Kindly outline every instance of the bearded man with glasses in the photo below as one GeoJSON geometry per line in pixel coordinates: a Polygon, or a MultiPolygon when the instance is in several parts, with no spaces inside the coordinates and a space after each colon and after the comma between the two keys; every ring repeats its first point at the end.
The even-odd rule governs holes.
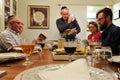
{"type": "Polygon", "coordinates": [[[9,52],[14,50],[14,47],[20,45],[22,43],[22,39],[20,35],[22,33],[23,29],[23,24],[20,19],[19,17],[13,15],[8,17],[7,25],[7,29],[0,33],[0,52],[9,52]]]}
{"type": "Polygon", "coordinates": [[[112,10],[109,8],[103,8],[105,9],[101,9],[101,10],[97,12],[96,16],[98,20],[98,23],[100,27],[100,30],[103,31],[101,35],[102,46],[109,46],[112,50],[113,54],[119,54],[120,52],[120,27],[117,26],[112,23],[113,15],[112,10]]]}

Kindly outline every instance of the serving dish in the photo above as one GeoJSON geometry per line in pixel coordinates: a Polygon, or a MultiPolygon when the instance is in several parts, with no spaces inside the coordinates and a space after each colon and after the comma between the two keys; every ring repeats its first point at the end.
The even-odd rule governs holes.
{"type": "MultiPolygon", "coordinates": [[[[69,55],[67,55],[67,54],[64,49],[65,48],[60,48],[62,49],[57,49],[53,51],[55,52],[52,52],[53,56],[53,60],[69,60],[69,55]]],[[[72,60],[75,60],[81,58],[85,58],[86,56],[86,54],[85,53],[80,51],[80,49],[76,49],[76,50],[73,55],[71,55],[72,60]]]]}

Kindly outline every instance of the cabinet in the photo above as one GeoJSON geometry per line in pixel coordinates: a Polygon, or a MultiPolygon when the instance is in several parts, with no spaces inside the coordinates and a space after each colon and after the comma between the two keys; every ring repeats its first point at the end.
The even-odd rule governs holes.
{"type": "Polygon", "coordinates": [[[7,25],[7,22],[8,16],[13,15],[17,15],[17,0],[1,0],[1,6],[2,6],[1,10],[2,14],[0,16],[1,16],[1,20],[0,20],[2,24],[1,23],[0,30],[1,31],[5,29],[6,29],[7,25]]]}
{"type": "Polygon", "coordinates": [[[16,11],[17,5],[17,0],[4,0],[4,25],[6,29],[7,26],[7,22],[8,16],[13,15],[17,15],[17,9],[16,11]]]}

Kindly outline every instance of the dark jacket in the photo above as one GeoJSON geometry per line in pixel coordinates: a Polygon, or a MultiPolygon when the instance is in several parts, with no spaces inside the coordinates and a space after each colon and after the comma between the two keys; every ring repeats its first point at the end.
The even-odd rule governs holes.
{"type": "MultiPolygon", "coordinates": [[[[76,19],[69,24],[62,19],[64,18],[60,18],[56,20],[56,24],[58,29],[61,34],[64,33],[65,30],[68,29],[72,29],[76,27],[77,32],[78,34],[81,30],[77,21],[76,20],[76,19]]],[[[62,37],[69,39],[74,39],[76,35],[67,35],[62,37]]]]}
{"type": "Polygon", "coordinates": [[[113,24],[111,24],[108,29],[107,29],[103,31],[101,37],[103,47],[104,46],[110,46],[112,50],[113,53],[116,54],[120,53],[120,27],[117,26],[113,24]]]}

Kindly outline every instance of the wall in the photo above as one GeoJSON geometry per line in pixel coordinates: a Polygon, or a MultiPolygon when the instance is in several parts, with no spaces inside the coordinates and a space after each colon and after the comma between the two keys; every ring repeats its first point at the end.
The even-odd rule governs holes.
{"type": "Polygon", "coordinates": [[[50,40],[55,40],[59,38],[59,34],[58,30],[56,26],[56,19],[60,17],[60,12],[59,14],[61,6],[61,5],[65,5],[69,7],[67,8],[69,8],[71,13],[74,15],[75,15],[76,19],[77,19],[82,31],[76,36],[80,37],[78,38],[85,39],[87,35],[86,34],[86,22],[87,24],[86,20],[87,14],[86,15],[87,9],[87,5],[112,5],[113,1],[111,0],[109,0],[109,3],[108,0],[85,0],[87,1],[81,0],[18,0],[18,15],[22,20],[25,25],[24,26],[24,32],[22,33],[22,37],[25,38],[30,41],[37,37],[40,34],[38,33],[42,33],[46,35],[49,41],[50,40]],[[49,29],[28,29],[27,26],[28,28],[27,23],[27,6],[29,5],[49,5],[50,7],[50,24],[49,29]]]}
{"type": "MultiPolygon", "coordinates": [[[[120,10],[120,0],[119,2],[113,5],[113,13],[118,10],[120,10]]],[[[119,19],[113,20],[113,23],[119,26],[120,26],[120,17],[119,19]]]]}
{"type": "Polygon", "coordinates": [[[2,11],[3,13],[2,8],[2,0],[0,0],[0,32],[2,29],[2,11]]]}

